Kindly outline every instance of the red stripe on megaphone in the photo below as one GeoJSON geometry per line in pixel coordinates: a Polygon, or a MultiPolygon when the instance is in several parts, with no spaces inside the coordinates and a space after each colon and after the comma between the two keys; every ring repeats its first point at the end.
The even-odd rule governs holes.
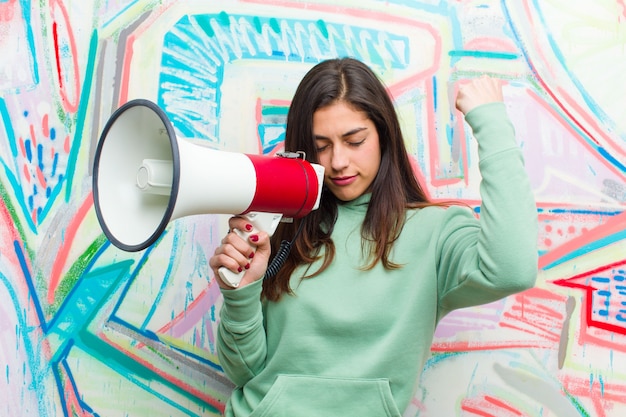
{"type": "Polygon", "coordinates": [[[257,155],[247,155],[252,162],[256,173],[256,191],[250,206],[245,213],[256,211],[274,213],[282,213],[284,217],[297,218],[304,217],[314,209],[319,190],[317,174],[314,168],[308,161],[298,158],[272,157],[257,155]]]}

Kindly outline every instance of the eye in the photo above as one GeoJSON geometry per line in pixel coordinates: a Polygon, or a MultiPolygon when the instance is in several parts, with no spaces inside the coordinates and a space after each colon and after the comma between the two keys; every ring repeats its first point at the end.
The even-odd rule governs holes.
{"type": "Polygon", "coordinates": [[[355,141],[348,141],[348,145],[352,147],[358,147],[362,145],[365,142],[366,138],[361,139],[363,140],[355,141]]]}
{"type": "Polygon", "coordinates": [[[321,145],[317,147],[317,152],[320,153],[329,148],[329,145],[327,144],[323,145],[321,145]]]}

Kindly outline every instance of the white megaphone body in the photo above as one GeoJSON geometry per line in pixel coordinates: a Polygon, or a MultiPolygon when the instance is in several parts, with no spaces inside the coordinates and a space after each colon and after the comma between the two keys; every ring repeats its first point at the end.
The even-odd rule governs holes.
{"type": "MultiPolygon", "coordinates": [[[[128,102],[115,111],[106,124],[96,148],[93,170],[93,186],[94,202],[97,218],[107,238],[117,247],[126,251],[140,251],[150,246],[161,236],[169,222],[181,217],[199,214],[231,214],[246,216],[255,229],[246,233],[238,232],[243,236],[262,229],[271,235],[282,218],[302,218],[319,207],[324,169],[321,165],[308,163],[299,152],[273,156],[253,155],[215,150],[183,139],[178,140],[167,116],[159,106],[149,100],[137,99],[128,102]]],[[[244,272],[237,274],[220,267],[220,277],[229,285],[237,287],[244,272]]]]}

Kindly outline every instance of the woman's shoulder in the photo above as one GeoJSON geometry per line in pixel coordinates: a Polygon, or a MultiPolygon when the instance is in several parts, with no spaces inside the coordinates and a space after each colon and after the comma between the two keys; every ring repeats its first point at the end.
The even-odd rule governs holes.
{"type": "Polygon", "coordinates": [[[405,221],[398,244],[402,247],[409,247],[408,251],[423,250],[423,245],[430,245],[434,242],[444,239],[456,230],[466,229],[468,227],[474,227],[477,223],[477,219],[473,216],[472,211],[469,207],[462,205],[439,205],[435,204],[419,208],[412,208],[407,210],[405,221]]]}
{"type": "Polygon", "coordinates": [[[451,223],[464,222],[473,223],[478,220],[476,213],[472,207],[458,203],[451,204],[435,204],[417,208],[407,209],[406,222],[413,227],[417,226],[421,229],[428,227],[438,228],[451,223]]]}
{"type": "Polygon", "coordinates": [[[441,203],[435,203],[427,205],[423,207],[415,207],[407,209],[407,217],[419,216],[428,217],[446,217],[451,216],[473,214],[474,210],[472,206],[459,202],[443,202],[441,203]]]}

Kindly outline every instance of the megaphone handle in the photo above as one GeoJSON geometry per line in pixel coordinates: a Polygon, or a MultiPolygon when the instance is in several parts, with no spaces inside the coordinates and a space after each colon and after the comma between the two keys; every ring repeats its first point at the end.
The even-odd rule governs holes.
{"type": "MultiPolygon", "coordinates": [[[[283,215],[278,213],[251,212],[240,216],[240,217],[244,218],[253,226],[252,230],[246,232],[236,229],[232,230],[236,232],[242,239],[247,240],[250,235],[262,230],[267,232],[271,236],[275,230],[283,215]]],[[[246,271],[236,273],[224,267],[219,267],[218,272],[220,277],[224,283],[234,288],[238,287],[246,271]]]]}

